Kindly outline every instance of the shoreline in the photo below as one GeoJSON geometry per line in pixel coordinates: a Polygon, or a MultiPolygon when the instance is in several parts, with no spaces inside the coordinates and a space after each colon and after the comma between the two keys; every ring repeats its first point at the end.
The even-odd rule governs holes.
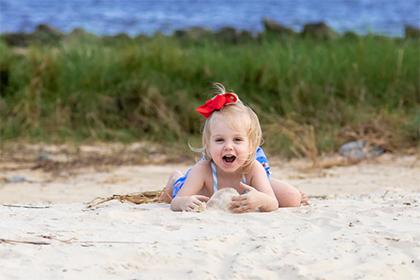
{"type": "Polygon", "coordinates": [[[162,33],[158,31],[151,33],[140,33],[132,35],[125,32],[121,32],[114,34],[99,34],[93,33],[81,27],[77,27],[68,32],[64,32],[51,25],[45,23],[41,23],[36,26],[32,32],[16,31],[0,33],[0,39],[2,39],[10,46],[21,47],[25,47],[33,43],[50,44],[55,44],[69,38],[86,37],[108,40],[142,40],[161,36],[170,38],[171,37],[184,41],[189,41],[196,42],[202,40],[216,40],[228,43],[240,44],[255,41],[259,41],[265,38],[279,40],[298,38],[308,38],[318,40],[332,40],[340,38],[347,38],[352,39],[373,36],[397,40],[404,39],[420,39],[420,27],[406,24],[404,27],[404,33],[400,36],[393,36],[385,34],[371,32],[363,33],[358,33],[355,31],[348,31],[338,32],[328,25],[323,21],[319,21],[309,22],[303,25],[302,29],[297,31],[291,27],[269,18],[262,18],[263,29],[260,31],[250,31],[229,26],[225,26],[215,29],[198,26],[187,27],[182,29],[177,29],[168,33],[162,33]]]}

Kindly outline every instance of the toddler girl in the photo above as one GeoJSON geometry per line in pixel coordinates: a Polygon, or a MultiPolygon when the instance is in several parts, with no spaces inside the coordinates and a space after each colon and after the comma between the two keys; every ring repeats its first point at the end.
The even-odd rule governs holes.
{"type": "Polygon", "coordinates": [[[232,199],[230,209],[234,212],[239,213],[251,211],[272,211],[280,207],[290,207],[299,206],[302,202],[306,202],[306,197],[293,187],[283,182],[271,178],[270,168],[265,155],[261,147],[262,135],[260,124],[257,115],[248,107],[243,104],[235,93],[225,91],[223,85],[215,84],[220,93],[195,110],[206,118],[202,135],[203,157],[183,175],[178,170],[171,175],[161,196],[161,200],[171,203],[171,209],[175,211],[194,211],[203,207],[205,203],[217,190],[230,187],[236,189],[240,194],[232,199]]]}

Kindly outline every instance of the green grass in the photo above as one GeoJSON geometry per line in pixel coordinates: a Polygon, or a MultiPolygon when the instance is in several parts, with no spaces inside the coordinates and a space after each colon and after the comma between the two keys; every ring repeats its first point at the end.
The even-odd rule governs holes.
{"type": "Polygon", "coordinates": [[[0,103],[0,135],[2,141],[28,140],[53,142],[102,140],[107,141],[129,141],[148,140],[164,143],[179,143],[198,138],[203,120],[193,109],[211,96],[210,82],[221,82],[239,94],[240,98],[257,112],[265,131],[265,144],[270,151],[290,156],[293,140],[282,134],[281,124],[291,120],[303,126],[312,126],[315,130],[318,150],[329,153],[351,137],[341,132],[351,129],[363,137],[383,138],[385,145],[394,149],[418,146],[420,139],[420,54],[417,41],[401,40],[371,36],[324,41],[296,38],[255,41],[239,44],[231,44],[208,40],[204,42],[184,42],[168,37],[157,36],[153,38],[105,41],[97,39],[64,41],[54,46],[31,45],[22,54],[0,42],[0,71],[7,80],[2,79],[0,103]],[[363,133],[363,127],[373,127],[374,133],[363,133]]]}

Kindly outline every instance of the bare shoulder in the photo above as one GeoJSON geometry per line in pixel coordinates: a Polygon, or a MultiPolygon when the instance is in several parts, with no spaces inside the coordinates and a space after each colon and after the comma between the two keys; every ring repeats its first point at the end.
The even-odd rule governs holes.
{"type": "Polygon", "coordinates": [[[249,166],[247,172],[249,174],[252,176],[253,175],[261,174],[265,174],[265,170],[261,163],[254,159],[250,165],[249,166]]]}
{"type": "Polygon", "coordinates": [[[249,181],[251,185],[255,182],[265,178],[267,177],[265,170],[261,163],[254,159],[252,163],[249,166],[245,173],[246,173],[246,177],[248,183],[249,181]]]}
{"type": "Polygon", "coordinates": [[[212,175],[208,175],[209,171],[209,163],[205,161],[201,160],[191,167],[191,168],[185,182],[183,187],[180,190],[178,194],[180,196],[186,196],[206,193],[205,190],[207,189],[209,177],[212,175]]]}
{"type": "Polygon", "coordinates": [[[191,171],[192,171],[203,174],[203,175],[208,173],[211,172],[210,162],[211,161],[202,159],[203,160],[199,160],[191,169],[191,171]]]}
{"type": "Polygon", "coordinates": [[[205,185],[207,185],[210,177],[211,179],[212,177],[211,172],[211,168],[210,161],[208,160],[199,160],[191,169],[190,174],[194,176],[194,177],[198,177],[202,179],[205,185]]]}
{"type": "Polygon", "coordinates": [[[213,186],[211,166],[211,161],[207,160],[199,160],[195,165],[196,171],[201,177],[203,182],[203,186],[207,193],[211,193],[212,187],[213,186]]]}

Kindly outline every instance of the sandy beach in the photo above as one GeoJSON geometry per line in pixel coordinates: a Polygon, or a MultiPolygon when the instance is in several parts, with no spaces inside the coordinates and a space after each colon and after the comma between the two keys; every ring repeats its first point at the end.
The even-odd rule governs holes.
{"type": "Polygon", "coordinates": [[[88,209],[86,203],[98,197],[162,189],[168,175],[176,169],[185,170],[191,162],[180,164],[109,164],[100,168],[93,165],[51,171],[45,168],[37,168],[29,161],[13,161],[5,156],[0,163],[0,279],[417,279],[420,274],[420,159],[415,155],[400,156],[385,154],[380,157],[350,165],[327,168],[310,168],[310,163],[304,160],[281,161],[271,160],[273,175],[293,184],[310,196],[311,205],[298,208],[285,208],[269,213],[255,213],[237,214],[209,209],[199,213],[171,212],[168,204],[157,203],[136,205],[113,200],[88,209]]]}

